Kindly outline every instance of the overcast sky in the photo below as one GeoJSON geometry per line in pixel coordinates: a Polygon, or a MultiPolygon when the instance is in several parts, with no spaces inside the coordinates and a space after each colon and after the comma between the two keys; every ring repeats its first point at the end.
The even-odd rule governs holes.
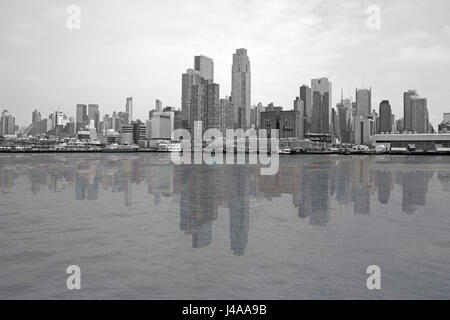
{"type": "Polygon", "coordinates": [[[311,78],[328,77],[333,84],[333,106],[339,100],[342,86],[345,96],[354,96],[355,87],[373,87],[373,107],[378,110],[380,100],[389,99],[397,118],[402,116],[402,92],[408,89],[417,89],[419,94],[427,98],[430,118],[434,126],[441,121],[443,112],[450,112],[450,0],[391,0],[382,2],[354,0],[278,0],[274,1],[248,0],[169,0],[153,1],[70,0],[9,1],[1,0],[0,5],[0,109],[9,109],[16,117],[16,124],[27,125],[31,122],[31,111],[36,107],[44,117],[58,108],[74,117],[76,103],[98,103],[102,114],[125,110],[125,97],[132,95],[134,100],[134,118],[146,119],[157,97],[165,104],[180,108],[181,90],[181,74],[188,68],[193,68],[193,55],[203,54],[213,58],[215,66],[215,82],[220,83],[220,97],[230,95],[232,55],[236,48],[247,48],[251,62],[252,80],[252,104],[273,102],[290,110],[302,83],[310,84],[311,78]],[[73,3],[81,8],[81,27],[78,31],[67,28],[68,8],[73,3]],[[366,11],[369,5],[378,5],[381,10],[381,29],[370,30],[366,24],[369,15],[366,11]]]}

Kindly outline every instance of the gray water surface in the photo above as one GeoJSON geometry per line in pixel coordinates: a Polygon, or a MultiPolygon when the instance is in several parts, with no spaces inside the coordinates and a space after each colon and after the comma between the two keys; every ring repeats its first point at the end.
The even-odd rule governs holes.
{"type": "Polygon", "coordinates": [[[278,175],[262,176],[257,165],[173,165],[168,154],[0,154],[0,299],[7,299],[281,299],[450,299],[450,157],[366,156],[325,156],[315,155],[281,156],[278,175]],[[66,267],[77,264],[81,269],[81,290],[69,291],[66,286],[66,267]],[[381,269],[381,290],[368,290],[366,268],[377,264],[381,269]]]}

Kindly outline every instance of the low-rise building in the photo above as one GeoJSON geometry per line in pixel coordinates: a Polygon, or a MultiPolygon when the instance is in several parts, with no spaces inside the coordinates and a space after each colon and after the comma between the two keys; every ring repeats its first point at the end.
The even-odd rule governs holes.
{"type": "Polygon", "coordinates": [[[270,130],[274,129],[278,129],[278,138],[288,138],[292,137],[299,138],[302,136],[301,115],[299,111],[295,110],[281,111],[283,110],[277,110],[271,111],[261,112],[261,124],[260,129],[266,129],[269,137],[270,130]]]}
{"type": "Polygon", "coordinates": [[[388,149],[393,150],[412,151],[410,150],[419,151],[450,151],[450,133],[434,134],[428,133],[426,134],[378,134],[374,136],[374,142],[375,146],[380,145],[385,145],[388,149]]]}

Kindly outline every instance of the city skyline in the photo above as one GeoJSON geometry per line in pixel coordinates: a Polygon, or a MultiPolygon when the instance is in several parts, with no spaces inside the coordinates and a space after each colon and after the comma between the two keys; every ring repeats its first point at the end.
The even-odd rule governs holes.
{"type": "Polygon", "coordinates": [[[315,78],[328,77],[335,88],[332,98],[333,109],[340,100],[340,89],[344,87],[344,97],[353,96],[355,88],[372,87],[372,109],[376,109],[382,100],[389,100],[394,114],[403,115],[403,92],[414,88],[427,98],[431,124],[436,127],[449,106],[450,94],[445,81],[434,81],[436,72],[440,73],[449,67],[450,59],[450,27],[444,16],[448,2],[440,1],[440,5],[431,6],[415,1],[400,1],[381,5],[381,29],[369,30],[366,25],[368,2],[345,1],[338,4],[327,1],[313,1],[304,5],[289,1],[264,4],[249,2],[218,3],[214,9],[204,8],[188,2],[180,6],[170,1],[163,4],[110,4],[81,2],[81,30],[67,30],[66,25],[68,3],[49,4],[44,1],[33,4],[18,1],[15,5],[0,5],[3,12],[0,55],[1,85],[0,106],[13,114],[20,126],[29,125],[31,110],[38,109],[44,118],[58,108],[73,117],[76,104],[88,101],[99,105],[103,115],[114,110],[122,110],[124,97],[133,96],[134,118],[145,119],[156,97],[181,110],[181,90],[180,75],[192,62],[192,57],[201,54],[213,58],[215,64],[214,81],[221,86],[221,97],[231,94],[231,54],[238,48],[247,48],[252,64],[252,88],[251,105],[274,103],[289,111],[300,86],[315,78]],[[221,16],[212,15],[218,22],[211,26],[211,32],[199,32],[211,20],[184,19],[182,14],[191,13],[195,18],[212,10],[221,11],[221,16]],[[159,23],[136,22],[128,24],[128,16],[140,17],[156,10],[160,12],[158,16],[152,15],[159,23]],[[249,27],[243,28],[244,20],[249,27]],[[179,20],[169,19],[170,15],[179,20]]]}

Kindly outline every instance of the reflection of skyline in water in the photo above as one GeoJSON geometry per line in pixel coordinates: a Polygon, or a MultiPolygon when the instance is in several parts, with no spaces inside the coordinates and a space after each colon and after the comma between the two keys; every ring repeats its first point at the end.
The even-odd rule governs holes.
{"type": "Polygon", "coordinates": [[[95,201],[104,191],[122,195],[124,205],[130,208],[133,204],[133,188],[145,186],[154,199],[148,206],[158,206],[162,198],[171,197],[179,203],[180,230],[192,238],[192,248],[202,248],[211,245],[214,220],[218,219],[220,208],[229,213],[229,232],[230,248],[234,255],[243,255],[247,246],[250,226],[250,198],[271,200],[292,195],[291,207],[296,209],[299,218],[314,226],[325,226],[331,221],[330,206],[335,202],[340,205],[353,205],[353,215],[371,215],[375,201],[384,206],[391,201],[393,192],[397,191],[401,196],[401,206],[396,211],[411,215],[426,204],[429,183],[435,172],[444,192],[450,192],[450,165],[445,158],[381,157],[362,157],[322,156],[281,158],[278,174],[271,176],[261,176],[257,166],[243,165],[172,165],[168,156],[152,155],[127,156],[123,155],[17,156],[0,157],[0,190],[4,196],[13,191],[16,180],[23,176],[30,180],[30,191],[34,194],[40,193],[44,187],[53,192],[74,192],[74,199],[80,201],[95,201]]]}

